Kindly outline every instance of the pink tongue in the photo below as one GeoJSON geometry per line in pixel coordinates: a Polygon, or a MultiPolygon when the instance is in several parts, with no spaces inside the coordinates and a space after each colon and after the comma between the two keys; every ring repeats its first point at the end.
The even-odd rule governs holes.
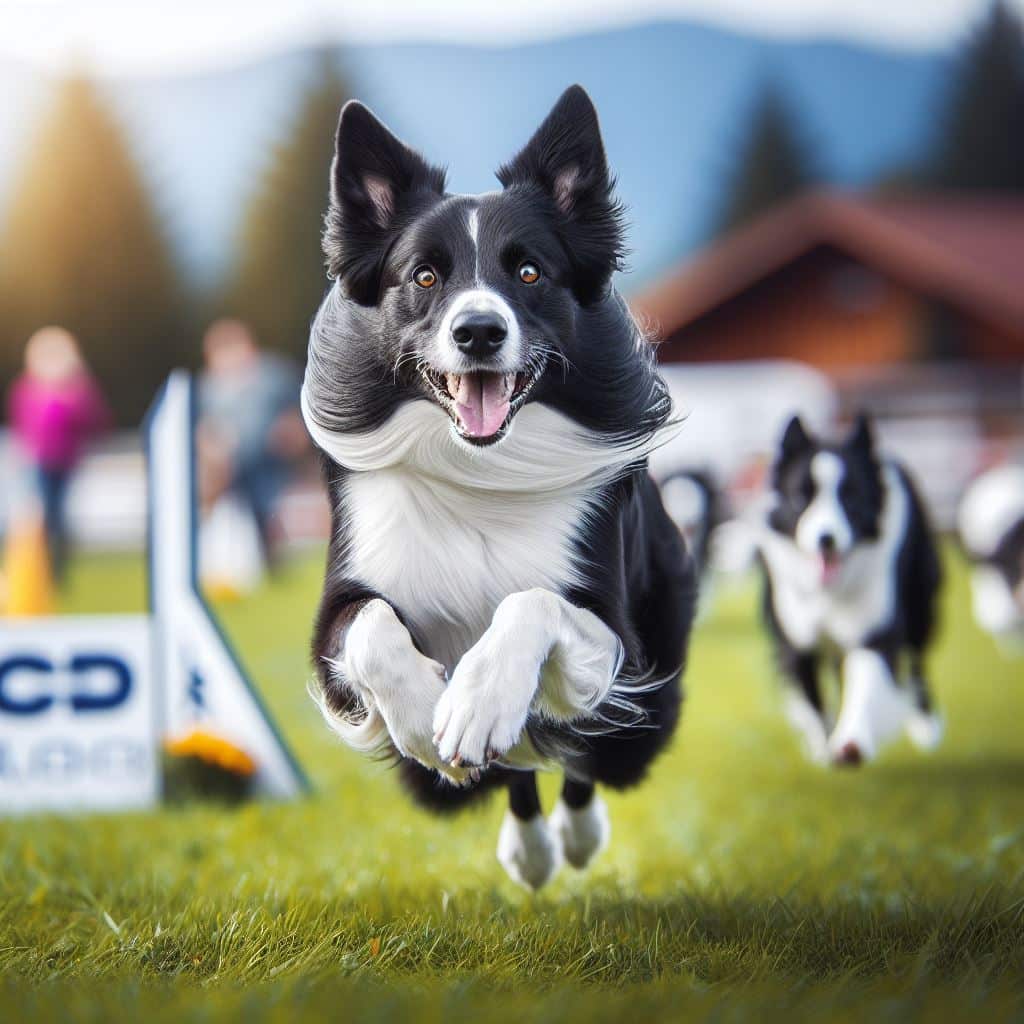
{"type": "Polygon", "coordinates": [[[458,415],[466,434],[481,438],[490,437],[500,429],[508,414],[511,394],[503,374],[486,372],[462,373],[455,400],[458,415]]]}
{"type": "Polygon", "coordinates": [[[819,555],[818,559],[820,576],[822,583],[827,586],[831,585],[838,577],[841,567],[841,561],[837,558],[829,558],[819,555]]]}

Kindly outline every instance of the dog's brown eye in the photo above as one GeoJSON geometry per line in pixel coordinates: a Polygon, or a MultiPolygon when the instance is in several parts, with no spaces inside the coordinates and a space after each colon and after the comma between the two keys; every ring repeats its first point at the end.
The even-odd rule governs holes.
{"type": "Polygon", "coordinates": [[[429,289],[435,286],[438,280],[436,272],[429,266],[423,265],[416,268],[413,274],[413,279],[418,286],[425,289],[429,289]]]}
{"type": "Polygon", "coordinates": [[[521,264],[518,269],[518,274],[521,281],[525,284],[534,284],[540,279],[540,272],[537,266],[528,261],[521,264]]]}

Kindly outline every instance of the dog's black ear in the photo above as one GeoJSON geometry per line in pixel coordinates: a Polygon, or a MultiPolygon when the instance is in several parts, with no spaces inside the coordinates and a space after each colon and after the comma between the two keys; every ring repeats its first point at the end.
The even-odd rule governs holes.
{"type": "Polygon", "coordinates": [[[364,305],[373,305],[377,299],[381,269],[390,241],[410,214],[444,194],[445,172],[431,165],[397,138],[361,102],[349,101],[342,109],[337,129],[335,153],[331,171],[330,203],[326,221],[323,242],[329,276],[340,279],[349,295],[364,305]]]}
{"type": "Polygon", "coordinates": [[[794,415],[789,422],[784,432],[781,444],[781,461],[788,459],[808,449],[811,445],[811,440],[799,415],[794,415]]]}
{"type": "Polygon", "coordinates": [[[612,273],[621,267],[624,256],[623,208],[613,195],[614,183],[609,172],[595,107],[585,90],[578,84],[566,90],[526,146],[496,173],[505,189],[523,188],[538,189],[550,199],[562,232],[573,268],[572,286],[583,303],[598,299],[605,293],[612,273]]]}
{"type": "Polygon", "coordinates": [[[868,454],[872,453],[874,449],[874,433],[870,418],[863,410],[858,415],[846,444],[847,448],[854,451],[858,451],[868,454]]]}

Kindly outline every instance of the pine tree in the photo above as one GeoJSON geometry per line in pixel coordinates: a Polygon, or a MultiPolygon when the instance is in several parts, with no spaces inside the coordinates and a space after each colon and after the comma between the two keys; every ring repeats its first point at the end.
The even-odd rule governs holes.
{"type": "Polygon", "coordinates": [[[328,196],[329,169],[333,153],[333,136],[346,88],[327,55],[321,56],[317,74],[302,102],[288,137],[276,148],[242,219],[236,251],[238,261],[225,291],[222,312],[241,317],[252,326],[261,343],[304,360],[308,340],[309,324],[327,286],[320,242],[328,196]]]}
{"type": "Polygon", "coordinates": [[[997,2],[964,49],[950,91],[947,112],[939,138],[934,164],[934,184],[944,188],[1024,192],[1024,31],[1020,20],[1003,2],[997,2]]]}
{"type": "Polygon", "coordinates": [[[739,150],[736,168],[726,192],[726,201],[718,223],[718,233],[723,233],[737,227],[782,201],[794,196],[809,186],[816,177],[804,140],[782,95],[770,85],[760,95],[751,118],[748,136],[739,150]]]}
{"type": "Polygon", "coordinates": [[[169,369],[182,360],[184,313],[183,293],[156,212],[123,132],[94,84],[79,74],[58,84],[55,101],[17,178],[0,247],[0,262],[6,266],[3,350],[0,354],[0,370],[6,383],[19,366],[23,344],[32,330],[49,323],[62,325],[78,336],[84,354],[121,423],[137,423],[169,369]]]}

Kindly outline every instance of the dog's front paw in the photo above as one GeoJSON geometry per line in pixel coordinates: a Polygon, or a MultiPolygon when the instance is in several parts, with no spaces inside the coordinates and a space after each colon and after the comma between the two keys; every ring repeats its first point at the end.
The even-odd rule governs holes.
{"type": "Polygon", "coordinates": [[[375,708],[383,720],[393,746],[404,757],[411,758],[436,771],[454,784],[463,785],[472,780],[472,772],[439,759],[433,740],[433,719],[435,707],[445,690],[446,674],[444,666],[421,653],[415,646],[391,607],[381,600],[374,600],[365,607],[350,630],[340,667],[344,678],[357,689],[362,700],[375,708]]]}
{"type": "Polygon", "coordinates": [[[538,665],[511,650],[490,630],[462,658],[449,684],[438,700],[433,719],[434,739],[439,759],[454,766],[486,764],[502,756],[520,741],[538,682],[538,665]]]}
{"type": "Polygon", "coordinates": [[[409,678],[412,685],[406,700],[396,706],[392,706],[386,720],[394,745],[403,756],[415,759],[425,766],[434,770],[454,785],[463,786],[479,779],[479,772],[471,767],[463,767],[440,758],[433,737],[433,715],[438,702],[444,694],[446,673],[443,666],[421,655],[417,678],[409,678]]]}
{"type": "Polygon", "coordinates": [[[856,649],[845,656],[842,706],[837,723],[829,741],[829,751],[835,764],[853,765],[874,759],[883,747],[903,730],[911,708],[905,694],[898,689],[884,659],[875,651],[868,649],[856,649]]]}

